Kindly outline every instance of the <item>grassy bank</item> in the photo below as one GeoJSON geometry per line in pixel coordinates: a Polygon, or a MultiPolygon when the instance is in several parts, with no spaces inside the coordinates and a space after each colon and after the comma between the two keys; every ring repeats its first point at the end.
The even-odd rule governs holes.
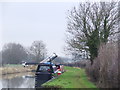
{"type": "Polygon", "coordinates": [[[36,66],[30,66],[24,67],[21,65],[5,65],[4,67],[0,67],[0,75],[12,74],[15,73],[28,72],[36,69],[36,66]]]}
{"type": "Polygon", "coordinates": [[[96,87],[93,83],[89,81],[85,73],[85,70],[84,69],[69,67],[65,67],[66,72],[64,73],[56,79],[53,80],[42,85],[42,86],[47,87],[53,87],[68,88],[96,88],[96,87]]]}

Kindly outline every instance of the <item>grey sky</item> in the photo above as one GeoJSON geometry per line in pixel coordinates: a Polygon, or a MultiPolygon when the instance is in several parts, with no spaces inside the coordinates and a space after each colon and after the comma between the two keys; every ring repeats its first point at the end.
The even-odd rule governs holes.
{"type": "MultiPolygon", "coordinates": [[[[90,1],[97,1],[95,0],[48,0],[44,0],[47,2],[43,2],[43,0],[6,0],[0,0],[0,43],[3,43],[1,44],[0,45],[0,51],[5,43],[14,42],[22,44],[22,45],[27,47],[31,45],[33,41],[38,40],[42,40],[46,45],[48,50],[48,54],[55,52],[59,55],[64,57],[64,53],[63,49],[65,45],[65,39],[66,39],[65,35],[67,28],[67,18],[66,20],[67,14],[67,10],[71,10],[74,6],[78,6],[79,3],[77,2],[90,1]],[[2,3],[2,2],[6,2],[7,3],[2,3]],[[9,3],[7,2],[9,1],[9,3]],[[68,2],[69,1],[71,2],[68,2]]],[[[112,1],[110,0],[96,0],[99,1],[112,1]]]]}
{"type": "MultiPolygon", "coordinates": [[[[20,3],[0,3],[0,20],[2,19],[2,22],[0,21],[0,26],[2,26],[0,33],[1,33],[2,37],[2,44],[8,43],[10,42],[14,42],[22,44],[24,46],[30,46],[34,40],[41,40],[46,44],[49,54],[53,53],[51,52],[55,52],[59,55],[64,57],[63,48],[65,44],[65,32],[67,23],[66,25],[67,18],[66,20],[67,14],[67,10],[71,10],[73,6],[78,5],[78,3],[68,2],[54,3],[56,2],[48,2],[42,3],[44,2],[35,3],[31,2],[33,3],[26,2],[28,3],[22,2],[23,3],[18,2],[20,3]]],[[[0,42],[1,44],[1,40],[0,42]]]]}

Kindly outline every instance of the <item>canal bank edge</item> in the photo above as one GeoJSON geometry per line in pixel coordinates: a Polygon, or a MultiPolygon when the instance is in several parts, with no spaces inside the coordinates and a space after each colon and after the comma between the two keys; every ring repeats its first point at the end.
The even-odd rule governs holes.
{"type": "Polygon", "coordinates": [[[69,67],[65,66],[65,68],[66,72],[61,75],[60,76],[49,81],[43,84],[42,83],[42,87],[49,88],[98,88],[90,81],[89,81],[84,69],[79,68],[69,67]]]}

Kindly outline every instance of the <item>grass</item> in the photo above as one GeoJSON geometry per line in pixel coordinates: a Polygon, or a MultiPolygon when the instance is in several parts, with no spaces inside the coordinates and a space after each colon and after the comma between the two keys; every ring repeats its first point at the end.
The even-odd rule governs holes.
{"type": "Polygon", "coordinates": [[[12,74],[17,73],[25,72],[29,72],[33,70],[37,70],[36,69],[37,66],[32,66],[32,65],[24,67],[22,65],[18,64],[11,64],[7,65],[3,66],[5,67],[0,67],[0,75],[12,74]]]}
{"type": "Polygon", "coordinates": [[[23,68],[22,64],[7,64],[3,66],[6,67],[21,67],[22,66],[23,68]]]}
{"type": "Polygon", "coordinates": [[[93,83],[89,81],[87,77],[84,69],[69,67],[65,67],[66,72],[64,73],[56,79],[53,80],[42,85],[44,87],[55,87],[58,88],[56,87],[63,88],[96,88],[96,87],[93,83]]]}

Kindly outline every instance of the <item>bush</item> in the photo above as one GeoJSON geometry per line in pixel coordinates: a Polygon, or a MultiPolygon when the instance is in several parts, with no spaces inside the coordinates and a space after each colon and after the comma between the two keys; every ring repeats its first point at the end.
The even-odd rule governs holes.
{"type": "Polygon", "coordinates": [[[87,74],[91,77],[91,80],[95,81],[98,87],[105,88],[117,88],[119,86],[118,83],[118,44],[116,43],[106,43],[108,44],[103,44],[100,46],[99,53],[97,59],[96,57],[92,66],[89,64],[91,63],[87,64],[86,70],[87,74]]]}

